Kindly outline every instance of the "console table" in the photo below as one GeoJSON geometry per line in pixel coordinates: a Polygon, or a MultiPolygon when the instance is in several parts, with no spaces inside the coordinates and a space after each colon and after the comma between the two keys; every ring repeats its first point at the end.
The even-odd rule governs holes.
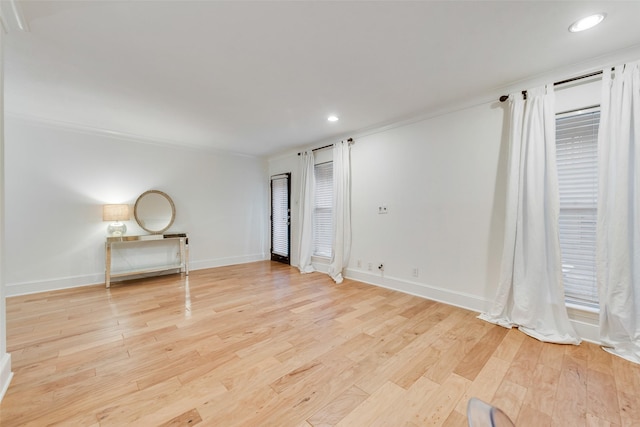
{"type": "Polygon", "coordinates": [[[107,237],[105,244],[105,285],[109,289],[112,278],[165,271],[179,268],[181,273],[189,274],[189,256],[188,237],[187,233],[166,233],[164,234],[156,234],[129,236],[107,237]],[[112,249],[114,245],[125,245],[135,243],[142,244],[161,241],[159,240],[170,241],[178,241],[180,250],[180,264],[167,265],[130,271],[114,273],[111,272],[112,265],[112,249]]]}

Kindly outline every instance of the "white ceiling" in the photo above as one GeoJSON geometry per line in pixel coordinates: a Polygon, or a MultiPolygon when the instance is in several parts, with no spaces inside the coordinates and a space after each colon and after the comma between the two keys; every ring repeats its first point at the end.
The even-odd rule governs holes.
{"type": "Polygon", "coordinates": [[[524,80],[619,51],[640,47],[640,1],[571,2],[567,1],[279,1],[53,1],[23,1],[19,3],[31,32],[19,32],[5,0],[1,1],[8,32],[5,37],[5,109],[7,113],[131,135],[164,142],[264,156],[350,134],[490,94],[524,80]],[[609,15],[602,25],[584,33],[572,34],[566,30],[575,19],[602,10],[609,15]],[[341,118],[334,124],[325,120],[330,113],[341,118]]]}

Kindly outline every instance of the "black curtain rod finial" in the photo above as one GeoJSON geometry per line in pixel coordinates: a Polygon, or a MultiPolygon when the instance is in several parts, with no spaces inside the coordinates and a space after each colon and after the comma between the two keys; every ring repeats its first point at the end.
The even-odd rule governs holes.
{"type": "MultiPolygon", "coordinates": [[[[501,95],[499,99],[500,102],[504,102],[508,100],[509,98],[509,96],[507,95],[501,95]]],[[[524,90],[521,92],[524,100],[528,99],[527,98],[527,92],[528,91],[524,90]]]]}

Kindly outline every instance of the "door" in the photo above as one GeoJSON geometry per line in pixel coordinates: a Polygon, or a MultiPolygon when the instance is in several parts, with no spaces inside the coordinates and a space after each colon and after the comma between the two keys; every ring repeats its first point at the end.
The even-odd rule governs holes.
{"type": "Polygon", "coordinates": [[[290,264],[290,215],[291,211],[290,206],[290,173],[271,176],[271,260],[281,262],[286,264],[290,264]]]}

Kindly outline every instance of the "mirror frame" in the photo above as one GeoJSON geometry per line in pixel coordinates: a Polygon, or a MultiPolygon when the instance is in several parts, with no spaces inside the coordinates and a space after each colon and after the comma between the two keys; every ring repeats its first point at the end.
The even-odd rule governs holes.
{"type": "Polygon", "coordinates": [[[135,203],[134,210],[134,216],[138,225],[144,230],[152,234],[162,234],[171,227],[175,220],[175,206],[173,201],[170,196],[163,192],[159,190],[148,190],[140,195],[137,199],[135,203]],[[171,208],[171,217],[169,222],[167,226],[160,230],[152,230],[145,227],[141,222],[138,216],[138,206],[141,201],[145,196],[150,194],[157,194],[164,197],[169,203],[171,208]]]}

